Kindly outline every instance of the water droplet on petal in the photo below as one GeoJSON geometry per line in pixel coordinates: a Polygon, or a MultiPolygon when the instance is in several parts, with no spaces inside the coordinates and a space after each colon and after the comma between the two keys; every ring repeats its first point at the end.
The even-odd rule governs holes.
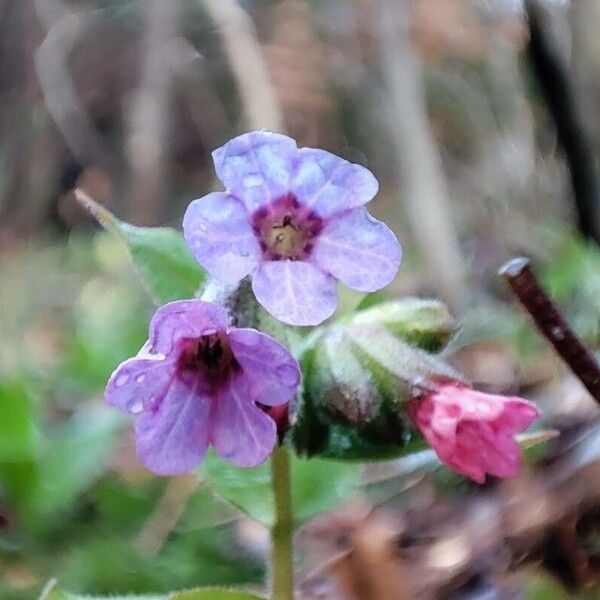
{"type": "Polygon", "coordinates": [[[257,174],[247,174],[243,179],[243,185],[246,187],[255,187],[262,184],[263,180],[261,175],[257,174]]]}
{"type": "Polygon", "coordinates": [[[143,402],[138,400],[133,402],[130,406],[130,412],[133,414],[137,414],[141,413],[143,409],[143,402]]]}
{"type": "Polygon", "coordinates": [[[117,377],[117,378],[115,382],[115,386],[117,387],[121,387],[126,384],[129,380],[129,375],[127,374],[122,374],[117,377]]]}
{"type": "Polygon", "coordinates": [[[146,376],[145,374],[141,374],[136,377],[136,381],[137,383],[141,383],[145,380],[146,376]]]}

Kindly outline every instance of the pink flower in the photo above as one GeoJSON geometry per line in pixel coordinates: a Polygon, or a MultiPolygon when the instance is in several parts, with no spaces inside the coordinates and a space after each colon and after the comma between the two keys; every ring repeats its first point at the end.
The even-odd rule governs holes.
{"type": "Polygon", "coordinates": [[[249,467],[262,463],[271,453],[276,441],[276,423],[256,403],[271,407],[286,404],[296,392],[301,377],[298,363],[285,347],[267,335],[252,329],[228,327],[227,312],[217,304],[197,300],[174,301],[159,308],[150,322],[149,339],[138,355],[123,362],[112,375],[107,385],[105,395],[108,403],[137,416],[135,424],[136,451],[141,461],[153,472],[164,475],[183,473],[192,469],[201,461],[210,444],[222,458],[238,465],[249,467]]]}
{"type": "Polygon", "coordinates": [[[520,448],[513,436],[527,428],[540,414],[535,405],[519,397],[507,397],[482,393],[457,382],[437,383],[435,390],[424,394],[410,401],[408,411],[413,422],[442,461],[452,469],[480,483],[485,481],[486,473],[503,478],[513,477],[518,473],[520,466],[520,448]]]}
{"type": "Polygon", "coordinates": [[[383,223],[371,217],[364,207],[376,194],[379,185],[370,171],[323,150],[310,148],[298,148],[295,141],[287,136],[261,131],[256,131],[239,136],[213,152],[216,174],[226,187],[226,192],[214,192],[191,203],[184,217],[183,226],[186,242],[199,263],[214,277],[226,283],[235,284],[248,275],[252,275],[252,288],[259,303],[278,320],[294,325],[316,325],[332,315],[338,303],[336,279],[358,291],[375,291],[387,285],[395,276],[401,261],[401,248],[393,232],[383,223]]]}

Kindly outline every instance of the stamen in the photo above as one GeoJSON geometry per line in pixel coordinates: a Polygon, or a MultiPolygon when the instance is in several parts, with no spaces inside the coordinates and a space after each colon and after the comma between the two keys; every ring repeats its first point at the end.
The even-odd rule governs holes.
{"type": "Polygon", "coordinates": [[[289,194],[271,203],[267,208],[263,207],[253,214],[253,230],[259,242],[266,260],[304,260],[312,250],[313,244],[309,242],[322,230],[322,220],[316,214],[301,206],[293,195],[289,194]]]}

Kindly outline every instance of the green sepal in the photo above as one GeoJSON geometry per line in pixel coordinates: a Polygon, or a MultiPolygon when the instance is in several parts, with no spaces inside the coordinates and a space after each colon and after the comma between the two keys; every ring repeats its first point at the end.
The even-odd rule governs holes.
{"type": "Polygon", "coordinates": [[[432,381],[444,379],[462,380],[462,376],[439,357],[423,349],[439,351],[458,328],[446,309],[440,302],[409,299],[379,304],[323,328],[319,335],[315,335],[311,347],[302,354],[303,387],[297,401],[290,438],[298,453],[310,456],[317,455],[336,459],[369,460],[390,458],[404,454],[412,436],[404,405],[419,388],[428,386],[432,381]]]}
{"type": "Polygon", "coordinates": [[[386,328],[390,333],[414,346],[430,352],[440,352],[458,331],[459,325],[451,315],[445,304],[437,300],[414,298],[406,298],[401,300],[391,300],[383,302],[360,309],[348,319],[349,323],[357,325],[380,325],[386,328]]]}

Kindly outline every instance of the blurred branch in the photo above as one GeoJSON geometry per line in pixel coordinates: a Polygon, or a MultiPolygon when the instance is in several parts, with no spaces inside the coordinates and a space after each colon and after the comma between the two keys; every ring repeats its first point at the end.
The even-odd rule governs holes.
{"type": "Polygon", "coordinates": [[[203,5],[211,18],[218,27],[229,62],[238,87],[245,113],[246,125],[252,129],[263,129],[282,132],[284,128],[282,112],[268,73],[252,20],[239,5],[236,0],[202,0],[203,5]]]}
{"type": "Polygon", "coordinates": [[[169,127],[169,106],[171,85],[175,73],[170,62],[169,44],[177,35],[179,9],[179,0],[150,0],[143,4],[146,9],[146,31],[142,46],[143,63],[140,82],[132,101],[129,112],[129,130],[127,139],[126,150],[131,170],[130,194],[133,220],[141,224],[149,224],[157,219],[157,212],[164,188],[165,161],[164,156],[169,127]]]}
{"type": "Polygon", "coordinates": [[[579,228],[582,234],[600,244],[600,181],[597,170],[593,145],[588,136],[581,108],[577,100],[575,88],[564,60],[552,39],[543,10],[537,0],[525,0],[525,6],[530,32],[528,52],[542,92],[556,126],[558,139],[565,153],[573,189],[579,228]]]}
{"type": "Polygon", "coordinates": [[[94,165],[99,166],[110,172],[114,172],[112,158],[100,139],[92,120],[78,96],[67,67],[67,59],[74,45],[83,34],[88,16],[84,13],[70,13],[61,0],[36,0],[36,9],[39,17],[49,31],[36,54],[36,71],[48,110],[68,146],[80,163],[85,166],[94,165]]]}
{"type": "Polygon", "coordinates": [[[35,120],[36,140],[31,133],[33,121],[30,108],[40,99],[34,65],[34,56],[40,41],[41,30],[36,25],[35,7],[29,2],[16,3],[9,0],[0,0],[0,22],[4,33],[0,37],[0,137],[2,149],[2,171],[0,179],[0,237],[20,232],[32,231],[47,215],[48,190],[54,182],[52,177],[58,157],[50,152],[48,142],[52,135],[53,126],[44,111],[37,112],[35,120]]]}
{"type": "Polygon", "coordinates": [[[157,554],[169,535],[173,531],[191,496],[198,488],[201,480],[195,475],[184,475],[171,478],[168,483],[162,496],[158,502],[156,508],[140,532],[135,542],[140,551],[147,556],[153,556],[157,554]]]}
{"type": "Polygon", "coordinates": [[[448,302],[454,311],[460,313],[465,309],[468,296],[462,257],[455,231],[439,155],[427,121],[424,98],[418,64],[411,50],[408,28],[409,9],[407,0],[379,0],[379,16],[378,23],[381,42],[381,60],[388,90],[391,109],[390,133],[396,146],[396,156],[404,187],[402,198],[405,199],[413,231],[424,254],[430,283],[441,297],[448,302]]]}

